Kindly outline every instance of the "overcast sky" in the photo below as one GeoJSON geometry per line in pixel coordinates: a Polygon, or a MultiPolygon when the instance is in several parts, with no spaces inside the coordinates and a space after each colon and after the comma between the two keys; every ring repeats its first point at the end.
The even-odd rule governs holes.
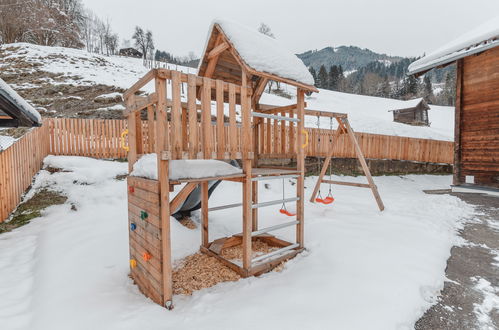
{"type": "Polygon", "coordinates": [[[232,20],[256,29],[262,21],[270,26],[276,37],[297,53],[312,49],[321,49],[327,46],[352,45],[391,55],[414,56],[429,52],[499,13],[499,0],[346,0],[342,1],[334,0],[211,0],[165,0],[83,0],[84,5],[103,19],[109,19],[112,26],[122,39],[130,39],[136,24],[152,31],[157,49],[168,51],[178,56],[186,55],[190,50],[199,56],[202,52],[210,23],[215,18],[223,18],[232,20]]]}

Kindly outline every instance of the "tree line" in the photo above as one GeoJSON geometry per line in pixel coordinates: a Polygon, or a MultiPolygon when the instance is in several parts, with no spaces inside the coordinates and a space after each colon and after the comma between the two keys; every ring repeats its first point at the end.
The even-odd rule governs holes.
{"type": "Polygon", "coordinates": [[[452,66],[442,69],[438,69],[426,74],[421,78],[416,78],[413,76],[407,76],[407,68],[410,63],[417,59],[413,58],[411,59],[403,59],[394,63],[387,64],[378,61],[370,63],[363,67],[353,72],[347,72],[346,74],[341,66],[333,65],[328,68],[323,65],[318,70],[309,66],[309,70],[314,79],[316,87],[324,89],[349,93],[406,100],[418,97],[423,97],[429,104],[454,105],[455,92],[455,70],[452,66]],[[438,83],[438,93],[434,93],[434,83],[443,77],[443,83],[438,83]]]}

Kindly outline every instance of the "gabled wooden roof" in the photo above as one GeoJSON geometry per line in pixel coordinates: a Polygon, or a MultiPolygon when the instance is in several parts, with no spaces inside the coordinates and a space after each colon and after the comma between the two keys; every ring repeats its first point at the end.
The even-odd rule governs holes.
{"type": "MultiPolygon", "coordinates": [[[[220,23],[214,22],[207,40],[204,52],[199,65],[198,75],[215,79],[219,79],[240,85],[242,84],[242,74],[243,70],[252,81],[256,93],[261,93],[265,87],[266,83],[270,80],[282,82],[305,90],[309,92],[319,92],[315,86],[270,72],[259,71],[249,65],[241,55],[236,47],[222,27],[220,23]]],[[[304,69],[307,70],[301,60],[297,65],[303,65],[304,69]]],[[[261,52],[266,52],[266,49],[257,49],[261,52]]],[[[259,47],[255,43],[254,47],[259,47]]],[[[304,70],[300,66],[299,70],[304,70]]],[[[295,56],[293,53],[289,55],[295,56]]]]}

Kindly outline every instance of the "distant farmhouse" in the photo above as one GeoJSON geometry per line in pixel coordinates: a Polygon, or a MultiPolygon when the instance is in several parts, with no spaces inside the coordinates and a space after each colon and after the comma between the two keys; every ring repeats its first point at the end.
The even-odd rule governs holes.
{"type": "Polygon", "coordinates": [[[457,39],[443,46],[439,49],[412,63],[408,69],[408,73],[418,76],[434,68],[439,68],[457,62],[455,121],[455,139],[453,191],[482,192],[499,195],[499,26],[499,15],[497,17],[468,32],[457,39]]]}
{"type": "Polygon", "coordinates": [[[426,102],[423,98],[417,98],[419,99],[408,100],[403,108],[389,110],[389,112],[393,112],[393,121],[396,122],[407,124],[415,126],[430,126],[428,115],[428,111],[430,108],[426,102]]]}
{"type": "Polygon", "coordinates": [[[41,126],[42,122],[40,114],[20,96],[6,83],[0,78],[0,127],[28,127],[41,126]]]}
{"type": "Polygon", "coordinates": [[[131,48],[123,48],[119,50],[119,55],[122,56],[138,58],[142,58],[143,54],[139,51],[134,48],[129,47],[131,48]]]}

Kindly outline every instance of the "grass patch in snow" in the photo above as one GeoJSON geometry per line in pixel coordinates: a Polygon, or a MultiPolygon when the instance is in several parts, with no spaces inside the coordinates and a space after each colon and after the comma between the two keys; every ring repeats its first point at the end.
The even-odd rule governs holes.
{"type": "Polygon", "coordinates": [[[41,211],[50,206],[54,205],[65,204],[67,197],[55,191],[43,189],[34,194],[31,198],[21,203],[14,212],[10,220],[2,223],[0,223],[0,233],[7,232],[24,225],[28,224],[33,219],[41,216],[41,211]]]}

